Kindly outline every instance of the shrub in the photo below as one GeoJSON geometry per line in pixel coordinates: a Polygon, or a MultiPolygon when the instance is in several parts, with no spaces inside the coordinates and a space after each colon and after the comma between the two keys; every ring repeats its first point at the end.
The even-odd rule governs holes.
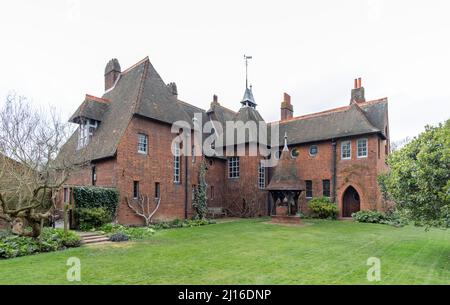
{"type": "Polygon", "coordinates": [[[149,226],[139,227],[129,227],[118,224],[107,223],[100,227],[100,230],[110,236],[114,235],[116,233],[121,233],[127,235],[131,240],[136,239],[144,239],[152,236],[155,232],[155,230],[174,228],[188,227],[192,227],[213,224],[217,222],[214,220],[203,219],[191,220],[185,220],[175,219],[175,220],[157,223],[149,226]]]}
{"type": "Polygon", "coordinates": [[[336,205],[334,203],[330,202],[328,198],[326,197],[319,197],[311,199],[308,203],[308,207],[311,211],[314,218],[329,219],[336,219],[338,214],[338,210],[336,205]]]}
{"type": "Polygon", "coordinates": [[[77,247],[80,245],[81,241],[80,237],[75,233],[71,231],[65,232],[61,229],[44,228],[40,237],[36,239],[28,237],[13,235],[3,235],[0,239],[0,258],[10,258],[28,255],[40,252],[47,252],[61,250],[71,247],[77,247]]]}
{"type": "Polygon", "coordinates": [[[5,237],[10,236],[11,234],[9,231],[5,230],[0,230],[0,240],[5,237]]]}
{"type": "Polygon", "coordinates": [[[381,212],[377,211],[369,210],[362,210],[352,214],[352,218],[358,222],[369,223],[382,223],[387,220],[387,218],[385,214],[381,212]]]}
{"type": "Polygon", "coordinates": [[[400,149],[390,154],[387,160],[390,170],[378,177],[379,184],[385,198],[395,202],[397,209],[403,212],[414,224],[423,225],[427,227],[433,226],[450,228],[450,119],[449,119],[435,127],[431,126],[426,126],[424,131],[400,149]]]}
{"type": "Polygon", "coordinates": [[[142,239],[147,238],[151,236],[155,233],[155,230],[151,227],[129,227],[123,226],[119,224],[105,224],[99,229],[102,231],[111,236],[117,233],[121,233],[125,235],[130,239],[142,239]]]}
{"type": "Polygon", "coordinates": [[[118,242],[127,241],[129,240],[129,236],[127,234],[120,232],[116,232],[118,233],[114,233],[109,236],[109,240],[113,242],[118,242]]]}
{"type": "Polygon", "coordinates": [[[78,219],[80,231],[81,230],[85,231],[101,227],[103,225],[111,221],[111,216],[105,208],[97,207],[99,208],[76,208],[76,214],[78,219]]]}
{"type": "Polygon", "coordinates": [[[118,204],[119,199],[119,195],[117,190],[112,188],[90,187],[75,187],[73,190],[73,194],[75,202],[77,208],[104,208],[109,214],[112,219],[115,215],[118,204]]]}

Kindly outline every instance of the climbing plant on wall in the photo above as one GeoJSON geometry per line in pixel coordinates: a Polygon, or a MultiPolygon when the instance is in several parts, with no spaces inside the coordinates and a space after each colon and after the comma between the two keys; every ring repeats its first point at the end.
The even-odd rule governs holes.
{"type": "Polygon", "coordinates": [[[108,213],[112,217],[114,217],[117,209],[118,203],[119,195],[117,190],[113,188],[89,187],[75,187],[73,190],[73,195],[75,203],[77,209],[84,208],[104,208],[108,213]]]}
{"type": "Polygon", "coordinates": [[[207,208],[206,195],[206,191],[207,189],[205,176],[206,172],[206,164],[204,158],[203,158],[200,164],[199,171],[199,183],[197,187],[195,188],[194,193],[193,207],[196,213],[196,217],[199,219],[203,219],[206,218],[207,208]]]}

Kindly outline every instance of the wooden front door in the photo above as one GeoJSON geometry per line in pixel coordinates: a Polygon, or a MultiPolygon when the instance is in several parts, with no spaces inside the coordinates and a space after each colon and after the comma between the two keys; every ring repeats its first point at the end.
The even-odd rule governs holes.
{"type": "Polygon", "coordinates": [[[349,186],[345,192],[343,198],[343,217],[351,217],[352,213],[358,212],[360,209],[360,198],[358,192],[351,186],[349,186]]]}

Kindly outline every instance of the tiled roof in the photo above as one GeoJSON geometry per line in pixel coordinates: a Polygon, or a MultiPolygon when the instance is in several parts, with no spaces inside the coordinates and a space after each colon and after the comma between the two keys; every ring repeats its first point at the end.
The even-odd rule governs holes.
{"type": "MultiPolygon", "coordinates": [[[[217,102],[211,103],[211,108],[207,111],[177,99],[163,80],[147,57],[121,73],[114,87],[108,90],[101,98],[88,95],[69,121],[77,122],[77,118],[84,117],[101,121],[88,146],[77,151],[77,131],[73,134],[61,150],[60,158],[71,159],[75,162],[84,159],[93,160],[111,157],[115,155],[119,141],[133,116],[137,115],[161,122],[165,124],[171,124],[177,121],[185,121],[191,124],[194,113],[198,112],[202,113],[203,123],[212,120],[220,122],[225,129],[226,121],[264,121],[258,111],[251,107],[243,107],[237,112],[222,106],[217,102]]],[[[376,133],[384,134],[384,130],[387,123],[387,99],[382,99],[333,109],[322,112],[306,115],[279,122],[280,143],[285,132],[287,132],[290,144],[305,143],[361,134],[376,133]]],[[[268,125],[273,126],[274,122],[268,125]]]]}
{"type": "Polygon", "coordinates": [[[375,101],[357,104],[353,102],[351,105],[321,112],[302,116],[283,121],[269,123],[273,127],[275,123],[279,123],[279,143],[281,145],[285,131],[288,135],[288,145],[319,141],[363,134],[379,133],[384,137],[384,129],[387,123],[387,98],[375,101]]]}

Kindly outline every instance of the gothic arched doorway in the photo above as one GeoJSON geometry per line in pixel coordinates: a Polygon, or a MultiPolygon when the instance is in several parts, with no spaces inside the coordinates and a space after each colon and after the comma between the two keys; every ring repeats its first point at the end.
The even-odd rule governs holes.
{"type": "Polygon", "coordinates": [[[342,216],[345,217],[351,217],[352,213],[358,212],[360,209],[360,197],[357,191],[351,186],[349,186],[344,193],[343,198],[343,212],[342,216]]]}

